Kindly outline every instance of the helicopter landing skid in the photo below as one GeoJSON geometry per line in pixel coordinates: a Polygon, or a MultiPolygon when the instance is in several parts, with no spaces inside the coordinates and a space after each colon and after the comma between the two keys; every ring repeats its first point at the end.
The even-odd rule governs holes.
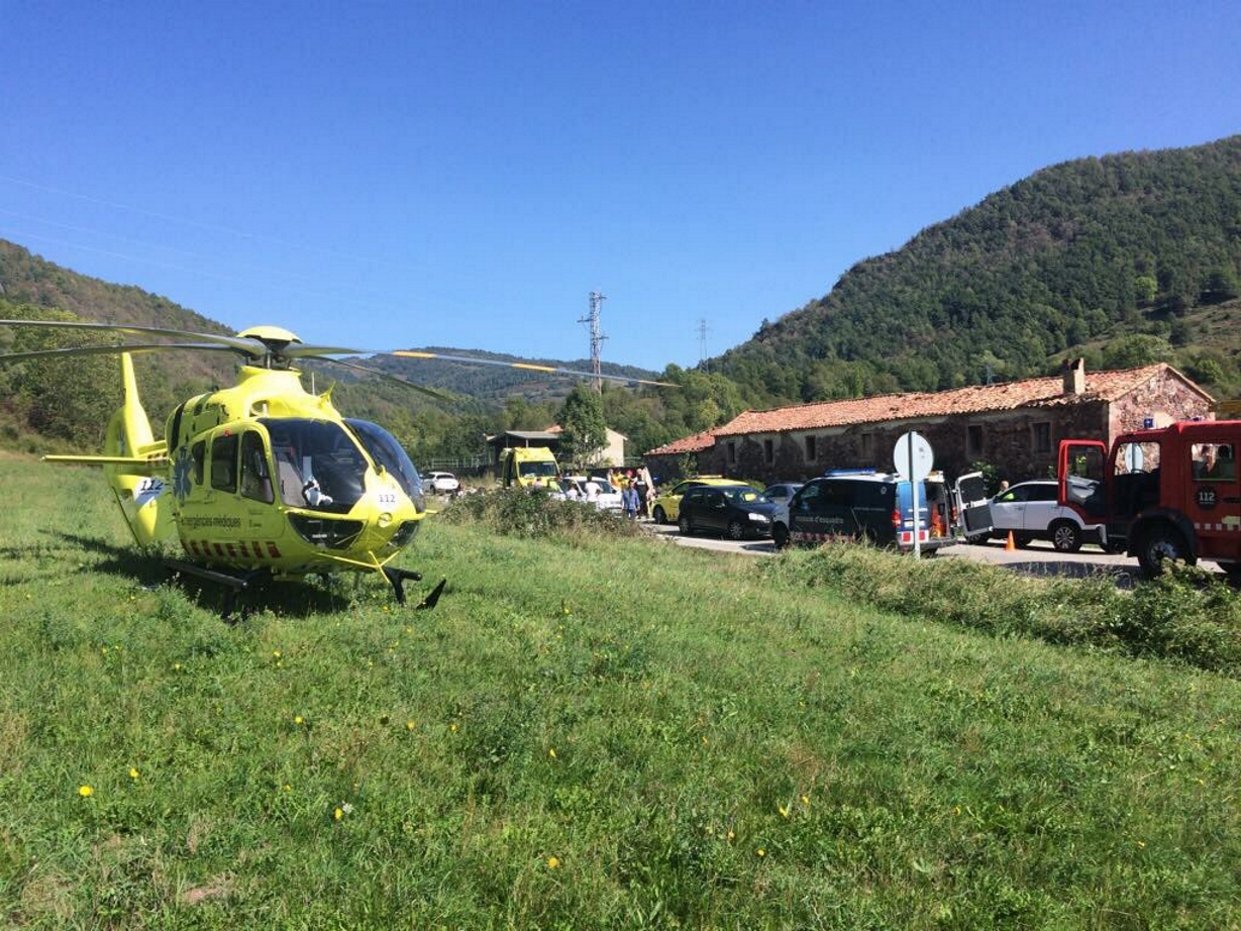
{"type": "Polygon", "coordinates": [[[224,603],[221,613],[221,618],[226,624],[233,625],[245,617],[244,607],[240,618],[233,618],[233,612],[236,607],[237,596],[258,578],[268,576],[267,570],[254,570],[241,575],[236,575],[170,558],[164,558],[163,563],[169,570],[188,575],[207,581],[224,586],[226,590],[224,603]]]}
{"type": "MultiPolygon", "coordinates": [[[[420,572],[385,566],[381,569],[392,586],[398,604],[405,605],[406,601],[404,590],[404,582],[408,580],[413,581],[419,581],[423,578],[420,572]]],[[[446,584],[447,579],[443,579],[422,602],[417,605],[416,610],[429,610],[434,608],[446,584]]]]}

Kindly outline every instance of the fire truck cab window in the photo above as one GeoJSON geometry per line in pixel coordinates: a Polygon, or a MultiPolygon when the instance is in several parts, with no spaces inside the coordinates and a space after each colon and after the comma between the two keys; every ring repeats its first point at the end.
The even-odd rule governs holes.
{"type": "Polygon", "coordinates": [[[1234,450],[1230,444],[1201,443],[1203,444],[1193,444],[1191,448],[1193,477],[1198,481],[1233,481],[1236,477],[1234,450]]]}

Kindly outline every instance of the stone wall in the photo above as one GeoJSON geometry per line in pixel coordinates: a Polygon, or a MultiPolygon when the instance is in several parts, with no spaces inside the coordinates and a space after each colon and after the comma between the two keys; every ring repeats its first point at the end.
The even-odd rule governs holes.
{"type": "Polygon", "coordinates": [[[1170,374],[1163,378],[1156,379],[1124,396],[1112,405],[1109,426],[1109,440],[1121,434],[1143,429],[1148,420],[1156,427],[1162,427],[1179,420],[1214,419],[1213,400],[1204,397],[1175,375],[1170,374]]]}

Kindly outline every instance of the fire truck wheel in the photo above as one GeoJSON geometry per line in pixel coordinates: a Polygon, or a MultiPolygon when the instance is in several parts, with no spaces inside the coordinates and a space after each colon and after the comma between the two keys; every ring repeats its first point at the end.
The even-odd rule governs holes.
{"type": "Polygon", "coordinates": [[[1082,544],[1081,534],[1078,528],[1073,522],[1066,520],[1054,522],[1049,529],[1053,546],[1057,551],[1065,553],[1074,553],[1078,551],[1082,544]]]}
{"type": "Polygon", "coordinates": [[[1161,574],[1164,561],[1180,560],[1192,564],[1194,560],[1182,534],[1170,525],[1163,524],[1151,528],[1145,533],[1138,551],[1139,563],[1144,572],[1152,576],[1161,574]]]}

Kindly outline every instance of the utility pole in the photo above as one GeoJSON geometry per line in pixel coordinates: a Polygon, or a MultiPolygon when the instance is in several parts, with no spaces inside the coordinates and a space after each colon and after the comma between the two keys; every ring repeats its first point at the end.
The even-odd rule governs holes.
{"type": "Polygon", "coordinates": [[[601,333],[600,324],[600,314],[602,303],[607,297],[597,290],[589,293],[589,312],[587,316],[579,319],[578,323],[588,323],[590,331],[590,347],[591,369],[594,376],[593,386],[596,393],[601,395],[602,389],[601,366],[601,349],[602,343],[607,337],[601,333]]]}

